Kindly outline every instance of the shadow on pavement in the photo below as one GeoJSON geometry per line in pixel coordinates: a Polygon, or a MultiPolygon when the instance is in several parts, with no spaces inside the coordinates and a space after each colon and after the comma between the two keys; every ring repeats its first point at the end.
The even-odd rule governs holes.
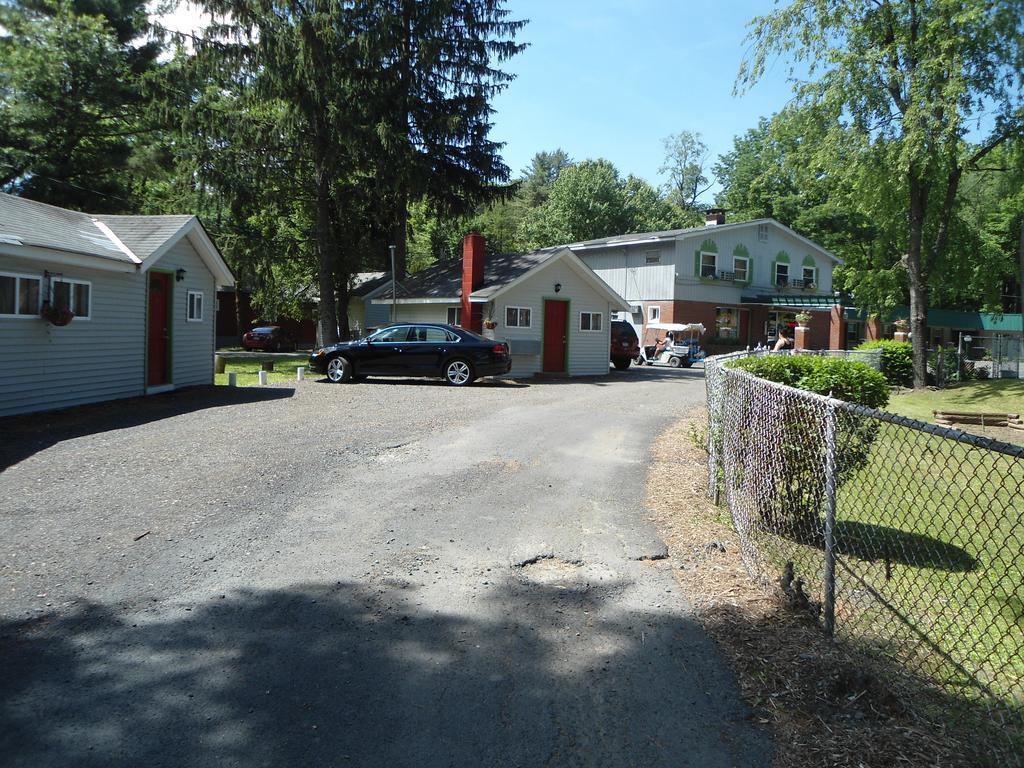
{"type": "Polygon", "coordinates": [[[85,603],[74,614],[0,624],[0,751],[8,768],[147,766],[457,766],[758,766],[770,763],[770,742],[739,702],[733,679],[722,671],[709,641],[687,617],[673,613],[624,612],[593,619],[603,597],[546,586],[499,587],[481,601],[487,616],[406,610],[417,599],[416,584],[386,582],[373,587],[341,582],[212,596],[179,619],[123,618],[115,608],[85,603]]]}
{"type": "Polygon", "coordinates": [[[4,434],[0,446],[0,471],[62,441],[111,430],[131,427],[204,409],[289,398],[295,393],[291,388],[235,388],[211,386],[198,386],[152,396],[125,399],[81,406],[59,411],[0,418],[0,433],[4,434]]]}
{"type": "MultiPolygon", "coordinates": [[[[546,386],[564,384],[585,384],[595,386],[610,386],[623,384],[674,381],[704,380],[704,368],[678,369],[663,367],[644,367],[632,367],[624,371],[609,371],[607,375],[595,376],[540,375],[521,378],[485,378],[476,381],[470,386],[474,388],[518,389],[533,386],[546,386]]],[[[440,379],[431,378],[381,377],[371,376],[355,384],[386,384],[394,386],[428,386],[445,387],[450,386],[440,379]]],[[[316,379],[317,383],[332,384],[325,376],[316,379]]]]}

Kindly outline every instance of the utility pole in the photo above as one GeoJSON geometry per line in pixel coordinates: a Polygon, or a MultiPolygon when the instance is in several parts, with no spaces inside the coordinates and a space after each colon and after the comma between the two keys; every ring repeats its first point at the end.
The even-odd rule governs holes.
{"type": "MultiPolygon", "coordinates": [[[[388,249],[391,253],[391,323],[398,323],[398,295],[395,291],[394,286],[394,246],[387,246],[388,249]]],[[[1021,237],[1024,237],[1024,231],[1021,232],[1021,237]]]]}
{"type": "MultiPolygon", "coordinates": [[[[1019,293],[1019,298],[1018,311],[1022,317],[1022,323],[1024,323],[1024,222],[1022,222],[1019,244],[1019,262],[1020,270],[1018,283],[1019,293]]],[[[1022,325],[1022,332],[1024,332],[1024,325],[1022,325]]]]}

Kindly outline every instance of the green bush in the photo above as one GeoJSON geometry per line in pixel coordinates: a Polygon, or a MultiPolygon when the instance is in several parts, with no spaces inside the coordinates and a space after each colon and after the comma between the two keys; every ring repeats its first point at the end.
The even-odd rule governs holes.
{"type": "MultiPolygon", "coordinates": [[[[772,492],[760,495],[756,502],[761,520],[766,527],[788,536],[815,538],[820,532],[820,514],[824,501],[823,469],[825,465],[824,421],[822,411],[796,397],[779,398],[771,406],[775,434],[767,438],[775,448],[765,460],[764,470],[773,478],[772,492]]],[[[800,355],[775,356],[740,359],[730,364],[757,377],[823,395],[829,395],[848,402],[875,408],[885,407],[889,398],[889,386],[884,376],[866,364],[846,359],[800,355]]],[[[878,433],[878,421],[839,409],[836,413],[836,481],[839,486],[865,464],[878,433]]],[[[764,404],[755,398],[746,407],[760,409],[764,404]]],[[[754,423],[758,417],[752,412],[743,423],[754,423]]]]}
{"type": "Polygon", "coordinates": [[[862,343],[856,349],[861,350],[882,349],[881,360],[882,371],[891,386],[913,387],[913,373],[912,346],[910,342],[903,342],[892,340],[876,340],[862,343]]]}
{"type": "Polygon", "coordinates": [[[760,378],[823,395],[830,395],[844,401],[874,408],[883,408],[889,401],[889,391],[886,377],[866,364],[848,359],[799,355],[779,355],[773,356],[745,358],[731,363],[732,367],[740,368],[760,378]]]}

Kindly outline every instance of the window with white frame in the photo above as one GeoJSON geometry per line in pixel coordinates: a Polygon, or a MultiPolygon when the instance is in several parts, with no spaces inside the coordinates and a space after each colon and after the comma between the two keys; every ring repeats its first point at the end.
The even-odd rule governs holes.
{"type": "Polygon", "coordinates": [[[769,229],[768,224],[758,224],[758,242],[768,242],[768,231],[769,229]]]}
{"type": "Polygon", "coordinates": [[[733,275],[733,279],[740,282],[745,282],[748,280],[749,270],[749,257],[734,256],[733,275]]]}
{"type": "Polygon", "coordinates": [[[203,302],[204,296],[202,292],[189,290],[187,293],[187,322],[201,322],[203,319],[203,302]]]}
{"type": "Polygon", "coordinates": [[[587,331],[594,332],[602,330],[602,313],[588,312],[580,312],[580,331],[587,331]]]}
{"type": "Polygon", "coordinates": [[[775,274],[774,276],[776,285],[784,285],[788,284],[789,278],[789,264],[782,262],[776,262],[775,267],[775,274]]]}
{"type": "Polygon", "coordinates": [[[650,306],[648,309],[648,322],[655,322],[660,321],[660,306],[650,306]]]}
{"type": "Polygon", "coordinates": [[[802,278],[805,286],[809,287],[816,284],[817,271],[816,267],[810,266],[802,266],[802,278]]]}
{"type": "Polygon", "coordinates": [[[462,309],[461,307],[449,307],[447,310],[447,324],[461,327],[462,309]]]}
{"type": "Polygon", "coordinates": [[[91,315],[91,282],[62,278],[54,278],[51,288],[51,304],[56,309],[68,309],[79,319],[89,319],[91,315]]]}
{"type": "Polygon", "coordinates": [[[508,306],[505,312],[505,326],[513,328],[531,328],[531,309],[526,307],[520,307],[508,306]]]}
{"type": "Polygon", "coordinates": [[[645,264],[656,264],[660,263],[661,259],[661,255],[660,251],[656,250],[652,250],[645,253],[645,264]]]}
{"type": "Polygon", "coordinates": [[[715,278],[717,273],[717,254],[714,253],[702,252],[700,258],[700,278],[715,278]]]}
{"type": "Polygon", "coordinates": [[[38,316],[40,309],[40,296],[41,278],[33,276],[10,273],[0,273],[0,316],[9,317],[29,317],[38,316]]]}

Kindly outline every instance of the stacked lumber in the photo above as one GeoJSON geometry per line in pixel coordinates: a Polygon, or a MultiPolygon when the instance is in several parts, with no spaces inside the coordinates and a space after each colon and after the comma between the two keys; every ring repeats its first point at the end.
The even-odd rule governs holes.
{"type": "Polygon", "coordinates": [[[1022,422],[1020,414],[985,412],[974,412],[940,411],[933,411],[935,423],[946,426],[957,424],[968,424],[999,427],[1008,427],[1024,431],[1024,422],[1022,422]]]}

